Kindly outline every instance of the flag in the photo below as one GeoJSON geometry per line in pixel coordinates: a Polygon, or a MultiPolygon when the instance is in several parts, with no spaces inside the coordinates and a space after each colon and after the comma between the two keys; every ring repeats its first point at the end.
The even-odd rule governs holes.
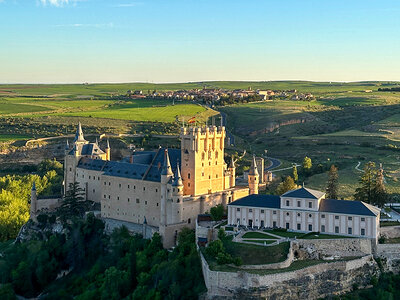
{"type": "Polygon", "coordinates": [[[190,123],[188,124],[195,123],[195,117],[190,118],[187,122],[190,123]]]}

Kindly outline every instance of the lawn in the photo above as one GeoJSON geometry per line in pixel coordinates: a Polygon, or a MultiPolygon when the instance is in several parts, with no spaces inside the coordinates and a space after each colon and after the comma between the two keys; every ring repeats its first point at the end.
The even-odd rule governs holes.
{"type": "Polygon", "coordinates": [[[304,233],[293,232],[285,231],[283,231],[274,229],[272,230],[264,230],[264,232],[271,233],[282,237],[286,237],[291,238],[298,237],[304,235],[304,233]]]}
{"type": "Polygon", "coordinates": [[[381,227],[396,226],[400,226],[400,222],[394,221],[381,221],[380,224],[381,227]]]}
{"type": "Polygon", "coordinates": [[[28,113],[45,111],[49,111],[52,110],[48,108],[43,106],[35,105],[24,104],[12,103],[4,101],[0,101],[0,116],[2,115],[6,115],[24,113],[28,113]]]}
{"type": "Polygon", "coordinates": [[[277,238],[273,236],[266,233],[256,232],[247,232],[241,237],[244,238],[248,238],[265,239],[277,239],[277,238]]]}
{"type": "Polygon", "coordinates": [[[243,264],[247,264],[251,265],[256,264],[266,264],[279,262],[284,261],[287,257],[290,245],[289,242],[285,242],[278,245],[267,247],[234,242],[228,239],[223,241],[226,251],[234,257],[241,257],[243,264]]]}
{"type": "Polygon", "coordinates": [[[31,138],[31,137],[24,135],[15,135],[9,134],[11,135],[4,134],[0,134],[0,142],[12,141],[19,140],[26,140],[31,138]]]}
{"type": "Polygon", "coordinates": [[[243,241],[248,242],[263,244],[271,244],[275,242],[276,241],[264,240],[253,240],[243,239],[243,241]]]}

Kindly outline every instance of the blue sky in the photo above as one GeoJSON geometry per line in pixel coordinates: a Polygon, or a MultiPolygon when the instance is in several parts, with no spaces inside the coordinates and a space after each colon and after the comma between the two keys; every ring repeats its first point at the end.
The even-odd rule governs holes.
{"type": "Polygon", "coordinates": [[[376,0],[313,0],[140,0],[136,1],[124,0],[0,0],[0,83],[136,82],[178,82],[212,80],[310,80],[333,81],[385,80],[400,80],[400,1],[376,0]]]}

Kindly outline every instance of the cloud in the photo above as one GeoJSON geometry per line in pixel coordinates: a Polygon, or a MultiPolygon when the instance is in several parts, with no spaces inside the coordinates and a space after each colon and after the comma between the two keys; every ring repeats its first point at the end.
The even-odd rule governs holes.
{"type": "Polygon", "coordinates": [[[143,5],[143,2],[133,2],[129,3],[124,3],[113,5],[113,7],[134,7],[138,6],[143,5]]]}
{"type": "Polygon", "coordinates": [[[75,23],[73,24],[65,24],[55,25],[55,27],[67,27],[84,28],[113,28],[114,26],[115,25],[111,22],[110,23],[94,24],[75,23]]]}
{"type": "Polygon", "coordinates": [[[49,5],[58,7],[62,7],[62,6],[70,4],[76,5],[77,2],[86,1],[84,0],[40,0],[40,3],[45,6],[49,5]]]}

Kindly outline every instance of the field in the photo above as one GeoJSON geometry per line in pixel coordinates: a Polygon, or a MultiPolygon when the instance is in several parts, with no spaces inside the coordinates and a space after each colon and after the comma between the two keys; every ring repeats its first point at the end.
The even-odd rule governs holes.
{"type": "MultiPolygon", "coordinates": [[[[227,127],[235,137],[235,146],[230,152],[241,152],[245,149],[250,153],[262,154],[268,149],[268,156],[282,160],[281,168],[288,167],[293,163],[301,163],[305,156],[311,157],[314,165],[320,165],[325,168],[334,162],[339,168],[340,197],[351,199],[358,184],[358,178],[365,163],[371,160],[378,165],[382,163],[386,173],[386,184],[390,193],[400,193],[399,181],[400,177],[400,92],[379,92],[377,88],[396,86],[396,82],[371,82],[337,83],[295,81],[276,81],[274,82],[208,82],[165,84],[133,83],[119,84],[31,85],[0,85],[0,141],[6,141],[65,134],[73,132],[77,122],[81,121],[87,132],[96,133],[135,133],[156,134],[161,133],[176,134],[183,121],[195,115],[199,124],[204,124],[209,117],[221,111],[227,114],[227,127]],[[128,90],[158,91],[199,88],[204,86],[231,89],[242,88],[284,90],[295,90],[299,93],[312,93],[316,100],[308,101],[278,100],[238,104],[210,109],[188,101],[183,102],[168,100],[137,100],[121,98],[128,90]]],[[[308,187],[324,190],[326,186],[327,175],[325,171],[303,179],[308,187]]],[[[276,177],[290,175],[291,170],[275,171],[276,177]]],[[[153,140],[147,145],[156,145],[153,140]]],[[[243,162],[239,169],[248,163],[243,162]]],[[[155,141],[164,144],[163,140],[155,141]]]]}

